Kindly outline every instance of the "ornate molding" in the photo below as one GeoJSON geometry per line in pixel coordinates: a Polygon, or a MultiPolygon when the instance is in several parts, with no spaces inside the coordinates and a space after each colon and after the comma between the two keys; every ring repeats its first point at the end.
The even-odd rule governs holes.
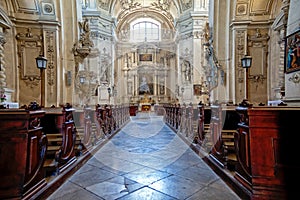
{"type": "Polygon", "coordinates": [[[242,67],[241,63],[241,59],[245,54],[245,38],[246,30],[238,30],[236,33],[236,51],[237,49],[236,59],[238,64],[237,67],[237,79],[238,83],[243,83],[244,81],[244,71],[245,71],[242,67]]]}
{"type": "Polygon", "coordinates": [[[13,5],[16,12],[21,13],[26,13],[35,14],[40,13],[39,6],[39,4],[38,0],[30,0],[32,1],[24,0],[12,0],[12,5],[13,5]]]}
{"type": "Polygon", "coordinates": [[[27,85],[31,87],[31,88],[39,85],[41,78],[39,72],[36,68],[35,62],[34,58],[43,52],[43,39],[41,35],[35,34],[32,33],[31,28],[28,28],[26,33],[21,32],[16,35],[16,37],[18,44],[18,55],[19,61],[20,75],[20,79],[24,81],[27,85]],[[27,59],[30,58],[32,59],[27,59]]]}
{"type": "Polygon", "coordinates": [[[109,41],[112,41],[112,37],[110,36],[108,36],[98,31],[91,31],[90,34],[91,38],[96,38],[109,41]]]}
{"type": "Polygon", "coordinates": [[[48,62],[47,67],[48,68],[47,73],[47,77],[48,77],[47,81],[49,86],[53,86],[55,85],[55,81],[56,73],[54,62],[55,64],[55,57],[56,53],[53,51],[55,51],[54,44],[55,44],[54,31],[47,31],[46,34],[47,53],[48,62]]]}
{"type": "Polygon", "coordinates": [[[252,16],[259,16],[270,15],[272,5],[273,1],[274,0],[266,0],[262,2],[260,1],[251,1],[249,7],[250,5],[250,11],[249,15],[252,16]]]}

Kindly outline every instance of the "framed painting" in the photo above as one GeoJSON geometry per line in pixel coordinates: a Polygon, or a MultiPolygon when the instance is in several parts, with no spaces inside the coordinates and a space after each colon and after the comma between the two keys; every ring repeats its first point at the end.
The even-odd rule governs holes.
{"type": "Polygon", "coordinates": [[[143,74],[139,74],[139,95],[147,94],[152,95],[153,95],[153,76],[154,75],[145,73],[143,74]]]}
{"type": "Polygon", "coordinates": [[[142,61],[151,62],[152,60],[152,54],[139,54],[139,61],[141,61],[144,62],[142,61]]]}
{"type": "Polygon", "coordinates": [[[300,69],[300,30],[286,37],[285,56],[285,72],[288,73],[292,72],[297,71],[300,69]]]}

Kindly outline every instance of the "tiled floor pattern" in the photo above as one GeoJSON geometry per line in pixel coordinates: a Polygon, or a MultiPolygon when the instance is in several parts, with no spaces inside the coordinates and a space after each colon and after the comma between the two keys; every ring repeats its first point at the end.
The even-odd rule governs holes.
{"type": "Polygon", "coordinates": [[[131,117],[131,121],[105,145],[82,167],[72,176],[56,191],[47,199],[52,200],[60,199],[69,200],[112,200],[116,199],[121,200],[173,200],[177,199],[198,200],[231,200],[240,199],[206,164],[200,157],[167,126],[163,122],[163,118],[150,113],[139,113],[136,117],[131,117]]]}

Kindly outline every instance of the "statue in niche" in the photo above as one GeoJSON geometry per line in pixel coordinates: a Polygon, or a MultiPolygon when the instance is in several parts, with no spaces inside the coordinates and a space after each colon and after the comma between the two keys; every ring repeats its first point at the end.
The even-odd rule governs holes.
{"type": "Polygon", "coordinates": [[[182,70],[184,78],[185,81],[190,82],[191,82],[191,73],[192,75],[191,69],[191,65],[189,61],[184,60],[182,63],[182,70]]]}
{"type": "Polygon", "coordinates": [[[109,68],[108,64],[105,63],[102,67],[102,71],[100,80],[102,81],[100,82],[109,82],[108,78],[109,76],[109,68]]]}
{"type": "Polygon", "coordinates": [[[165,91],[164,92],[165,88],[164,86],[162,82],[160,85],[160,95],[164,95],[165,91]]]}

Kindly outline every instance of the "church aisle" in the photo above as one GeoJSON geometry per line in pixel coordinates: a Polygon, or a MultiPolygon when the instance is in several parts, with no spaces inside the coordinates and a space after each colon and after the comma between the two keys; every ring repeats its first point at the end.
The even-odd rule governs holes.
{"type": "Polygon", "coordinates": [[[166,125],[164,124],[162,116],[156,116],[150,113],[138,113],[137,116],[131,117],[131,121],[106,144],[84,165],[47,199],[49,200],[62,199],[83,200],[101,199],[110,200],[116,199],[121,200],[157,200],[180,199],[197,200],[201,199],[226,200],[240,199],[206,164],[199,156],[166,125]]]}

